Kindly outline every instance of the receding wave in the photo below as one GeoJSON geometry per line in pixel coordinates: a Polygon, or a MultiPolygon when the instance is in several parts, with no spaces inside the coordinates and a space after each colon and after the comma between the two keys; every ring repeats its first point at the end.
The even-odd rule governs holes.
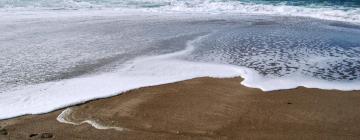
{"type": "Polygon", "coordinates": [[[20,18],[20,20],[8,19],[12,22],[0,22],[1,33],[0,38],[0,119],[11,118],[19,115],[44,113],[57,109],[91,100],[116,95],[132,89],[169,83],[199,77],[233,77],[240,76],[244,78],[243,85],[261,89],[265,91],[294,88],[300,86],[314,88],[344,90],[360,90],[360,25],[335,21],[327,21],[310,18],[266,16],[233,15],[226,16],[211,15],[193,16],[186,14],[135,15],[132,14],[112,17],[78,17],[74,18],[64,17],[50,18],[38,17],[27,19],[20,18]]]}

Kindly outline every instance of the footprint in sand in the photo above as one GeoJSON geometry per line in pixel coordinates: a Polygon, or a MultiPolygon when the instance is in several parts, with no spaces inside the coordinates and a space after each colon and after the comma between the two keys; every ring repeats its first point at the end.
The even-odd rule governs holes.
{"type": "Polygon", "coordinates": [[[53,138],[53,134],[51,133],[41,133],[43,134],[38,135],[40,134],[30,134],[29,137],[31,138],[40,136],[41,139],[46,139],[53,138]]]}

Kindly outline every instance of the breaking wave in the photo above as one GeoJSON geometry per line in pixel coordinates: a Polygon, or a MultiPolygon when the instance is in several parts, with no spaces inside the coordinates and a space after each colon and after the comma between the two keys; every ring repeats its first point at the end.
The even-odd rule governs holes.
{"type": "Polygon", "coordinates": [[[108,9],[121,10],[132,9],[160,12],[175,12],[198,13],[213,13],[217,14],[224,13],[247,14],[264,14],[273,15],[296,16],[310,17],[329,20],[334,20],[358,23],[360,23],[360,2],[353,0],[334,0],[326,2],[320,1],[311,1],[311,2],[304,0],[289,1],[281,0],[208,0],[120,0],[122,1],[114,0],[5,0],[0,2],[0,7],[2,11],[13,10],[76,10],[80,9],[95,10],[108,9]]]}

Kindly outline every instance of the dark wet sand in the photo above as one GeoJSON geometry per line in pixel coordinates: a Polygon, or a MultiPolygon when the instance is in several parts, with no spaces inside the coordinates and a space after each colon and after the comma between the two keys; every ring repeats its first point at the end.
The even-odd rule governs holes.
{"type": "Polygon", "coordinates": [[[0,140],[50,139],[71,140],[83,139],[87,140],[132,139],[140,139],[153,140],[169,139],[173,140],[180,139],[272,139],[276,140],[287,139],[332,139],[336,140],[343,139],[360,139],[360,91],[345,92],[341,91],[300,88],[289,90],[276,91],[265,93],[260,90],[245,87],[239,84],[242,79],[238,78],[223,79],[207,78],[199,78],[190,80],[169,84],[133,90],[114,97],[92,101],[87,103],[72,107],[72,112],[68,119],[76,123],[86,120],[93,120],[103,125],[124,128],[123,132],[112,129],[103,130],[97,129],[88,124],[76,125],[60,123],[55,119],[63,110],[41,115],[31,115],[0,121],[0,140]]]}

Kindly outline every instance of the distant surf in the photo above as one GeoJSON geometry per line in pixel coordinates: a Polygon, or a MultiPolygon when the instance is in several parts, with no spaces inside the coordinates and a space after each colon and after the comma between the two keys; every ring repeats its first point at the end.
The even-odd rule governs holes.
{"type": "Polygon", "coordinates": [[[249,14],[263,14],[272,15],[295,16],[300,16],[331,20],[347,21],[348,22],[360,23],[360,2],[357,0],[331,0],[327,1],[319,0],[246,0],[120,0],[122,1],[116,0],[2,0],[0,3],[0,11],[14,11],[54,10],[79,10],[83,9],[92,10],[102,10],[106,9],[119,10],[139,10],[157,12],[162,12],[160,13],[168,12],[177,13],[175,12],[220,14],[226,13],[249,14]]]}

